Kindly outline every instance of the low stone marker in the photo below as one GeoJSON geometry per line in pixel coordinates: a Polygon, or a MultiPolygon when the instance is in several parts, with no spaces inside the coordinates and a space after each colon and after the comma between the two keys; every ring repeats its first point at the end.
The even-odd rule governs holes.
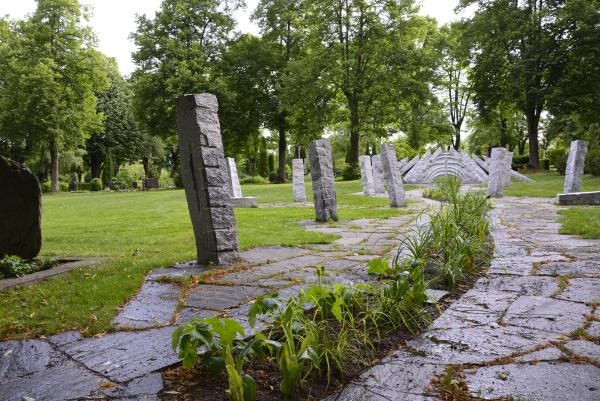
{"type": "Polygon", "coordinates": [[[380,152],[384,171],[384,175],[388,191],[391,207],[398,207],[405,206],[406,202],[404,189],[400,171],[397,167],[397,158],[395,150],[393,146],[389,144],[382,144],[380,152]]]}
{"type": "Polygon", "coordinates": [[[372,171],[374,187],[374,192],[377,194],[381,193],[385,193],[384,178],[383,164],[382,163],[381,155],[373,155],[371,159],[372,171]]]}
{"type": "Polygon", "coordinates": [[[505,171],[504,150],[503,148],[493,148],[491,152],[491,157],[489,161],[488,190],[488,195],[494,198],[498,198],[503,196],[503,191],[504,175],[505,171]]]}
{"type": "Polygon", "coordinates": [[[0,156],[0,259],[7,255],[15,255],[25,259],[30,259],[36,257],[40,250],[42,242],[41,229],[41,193],[40,186],[36,177],[29,169],[18,163],[0,156]]]}
{"type": "Polygon", "coordinates": [[[588,141],[577,140],[571,142],[565,174],[564,193],[580,192],[582,178],[584,171],[585,158],[588,150],[588,141]]]}
{"type": "Polygon", "coordinates": [[[363,187],[363,191],[365,196],[370,196],[374,195],[374,186],[372,169],[370,156],[364,155],[359,157],[359,164],[361,175],[361,179],[363,187]]]}
{"type": "Polygon", "coordinates": [[[292,168],[293,190],[293,202],[306,202],[306,195],[304,179],[304,174],[305,168],[303,159],[292,159],[292,168]]]}
{"type": "Polygon", "coordinates": [[[177,123],[182,174],[188,206],[196,240],[197,260],[199,264],[213,263],[217,265],[229,264],[239,257],[239,240],[229,192],[227,164],[224,155],[218,115],[217,97],[209,93],[182,95],[177,101],[177,123]]]}
{"type": "Polygon", "coordinates": [[[313,190],[316,219],[316,221],[323,222],[331,220],[337,221],[337,211],[332,156],[331,145],[328,139],[320,139],[314,141],[309,144],[309,157],[311,165],[311,175],[313,190]]]}
{"type": "Polygon", "coordinates": [[[600,191],[594,191],[590,192],[579,192],[564,194],[558,194],[558,201],[559,205],[600,205],[600,191]]]}
{"type": "Polygon", "coordinates": [[[234,158],[229,157],[226,158],[227,164],[228,175],[230,187],[230,196],[233,198],[239,198],[243,197],[238,175],[236,163],[234,158]]]}

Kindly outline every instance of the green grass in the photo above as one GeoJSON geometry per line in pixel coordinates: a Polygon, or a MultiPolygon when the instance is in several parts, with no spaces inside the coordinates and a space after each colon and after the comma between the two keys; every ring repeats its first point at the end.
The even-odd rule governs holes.
{"type": "MultiPolygon", "coordinates": [[[[195,255],[193,234],[183,190],[160,191],[123,193],[91,193],[44,195],[43,200],[43,243],[42,254],[48,256],[102,258],[98,266],[79,269],[35,285],[0,292],[0,338],[30,337],[50,334],[69,329],[77,329],[89,335],[110,329],[110,321],[119,307],[133,295],[142,283],[144,275],[151,269],[193,259],[195,255]]],[[[241,247],[245,249],[265,245],[298,245],[314,243],[330,243],[338,237],[332,235],[305,231],[297,222],[314,219],[313,207],[272,207],[235,210],[241,247]]],[[[388,205],[388,199],[368,198],[349,195],[360,190],[360,182],[338,184],[341,200],[338,214],[341,219],[386,218],[405,213],[403,210],[373,207],[388,205]]],[[[291,185],[244,185],[243,190],[246,195],[256,194],[261,203],[290,202],[291,185]]]]}
{"type": "Polygon", "coordinates": [[[573,207],[558,212],[562,215],[561,220],[562,225],[559,232],[562,234],[570,234],[579,235],[584,238],[593,239],[600,239],[600,207],[573,207]]]}
{"type": "MultiPolygon", "coordinates": [[[[540,172],[538,173],[532,173],[524,174],[536,182],[530,183],[522,182],[514,180],[511,186],[507,187],[504,191],[504,195],[509,196],[545,197],[549,198],[554,197],[559,193],[563,193],[563,189],[565,176],[559,174],[555,172],[540,172]]],[[[582,191],[596,191],[600,190],[600,177],[596,177],[589,175],[584,175],[582,183],[582,191]]]]}

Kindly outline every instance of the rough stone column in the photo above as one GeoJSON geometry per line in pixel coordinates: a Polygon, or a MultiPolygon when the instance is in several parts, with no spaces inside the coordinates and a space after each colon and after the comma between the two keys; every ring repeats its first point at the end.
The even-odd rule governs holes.
{"type": "Polygon", "coordinates": [[[316,219],[316,221],[323,222],[330,220],[337,221],[336,195],[335,191],[333,167],[331,147],[329,140],[325,139],[320,139],[314,141],[309,144],[309,157],[311,165],[311,175],[313,190],[316,219]]]}
{"type": "Polygon", "coordinates": [[[498,198],[503,196],[504,168],[505,164],[504,159],[504,148],[493,148],[491,153],[491,157],[489,161],[488,190],[488,195],[494,198],[498,198]]]}
{"type": "Polygon", "coordinates": [[[502,148],[503,150],[503,168],[502,183],[503,187],[509,186],[511,183],[512,159],[513,152],[511,152],[504,148],[502,148]]]}
{"type": "Polygon", "coordinates": [[[375,195],[374,188],[373,175],[370,156],[364,155],[359,157],[359,164],[361,175],[361,180],[362,182],[364,195],[369,196],[375,195]]]}
{"type": "Polygon", "coordinates": [[[226,158],[227,164],[228,175],[230,187],[230,196],[234,198],[239,198],[243,197],[241,187],[238,176],[236,163],[234,158],[226,158]]]}
{"type": "Polygon", "coordinates": [[[236,224],[231,203],[227,164],[224,155],[218,115],[218,104],[215,96],[208,93],[183,95],[177,101],[177,123],[183,182],[195,236],[198,264],[214,263],[218,265],[229,264],[239,256],[239,244],[236,224]]]}
{"type": "Polygon", "coordinates": [[[306,202],[306,195],[304,179],[304,159],[293,159],[292,162],[293,191],[293,202],[306,202]]]}
{"type": "Polygon", "coordinates": [[[393,146],[389,144],[383,144],[380,151],[384,173],[385,180],[387,187],[391,207],[400,207],[406,205],[405,193],[401,176],[400,171],[397,167],[397,158],[395,150],[393,146]]]}
{"type": "Polygon", "coordinates": [[[374,185],[374,193],[385,193],[384,180],[384,175],[383,166],[382,162],[381,155],[374,155],[371,159],[373,179],[374,185]]]}
{"type": "Polygon", "coordinates": [[[580,192],[582,178],[584,171],[585,158],[588,150],[588,141],[577,140],[571,142],[565,174],[564,193],[580,192]]]}

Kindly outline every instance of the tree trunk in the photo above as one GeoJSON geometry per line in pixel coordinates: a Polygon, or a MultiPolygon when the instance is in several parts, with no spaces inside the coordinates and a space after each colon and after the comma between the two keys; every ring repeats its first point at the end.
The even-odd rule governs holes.
{"type": "Polygon", "coordinates": [[[350,147],[349,164],[356,166],[358,166],[359,152],[359,141],[360,137],[359,128],[359,110],[358,103],[357,99],[353,97],[349,97],[348,100],[349,104],[351,125],[350,126],[350,147]]]}
{"type": "Polygon", "coordinates": [[[456,151],[460,151],[461,139],[460,127],[454,127],[455,131],[455,138],[453,142],[453,146],[456,151]]]}
{"type": "Polygon", "coordinates": [[[90,154],[90,166],[92,178],[100,178],[101,175],[102,165],[104,158],[101,152],[94,152],[90,154]]]}
{"type": "Polygon", "coordinates": [[[539,118],[536,114],[534,110],[526,112],[527,125],[529,144],[529,161],[528,166],[534,169],[540,169],[539,156],[538,127],[539,118]]]}
{"type": "Polygon", "coordinates": [[[59,169],[58,150],[58,146],[56,138],[52,137],[50,140],[50,147],[51,169],[51,192],[59,192],[59,169]]]}
{"type": "Polygon", "coordinates": [[[278,128],[279,133],[278,154],[279,161],[278,162],[278,170],[279,182],[284,183],[286,180],[286,161],[287,147],[285,127],[281,124],[278,128]]]}
{"type": "Polygon", "coordinates": [[[507,121],[505,118],[501,118],[500,121],[500,146],[506,148],[508,143],[507,132],[508,130],[507,125],[507,121]]]}

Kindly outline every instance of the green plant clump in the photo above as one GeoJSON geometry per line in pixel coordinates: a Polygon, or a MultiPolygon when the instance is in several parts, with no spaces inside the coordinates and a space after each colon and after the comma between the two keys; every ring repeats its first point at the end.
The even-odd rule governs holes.
{"type": "Polygon", "coordinates": [[[586,156],[586,171],[590,174],[594,176],[600,176],[600,148],[595,148],[589,150],[586,156]]]}
{"type": "Polygon", "coordinates": [[[255,176],[247,176],[240,179],[240,184],[267,184],[268,180],[263,177],[259,175],[255,176]]]}
{"type": "Polygon", "coordinates": [[[37,257],[31,260],[25,260],[17,256],[6,256],[0,260],[0,279],[6,278],[19,277],[39,271],[51,268],[57,265],[58,261],[52,258],[37,257]]]}
{"type": "Polygon", "coordinates": [[[90,190],[94,192],[96,192],[102,190],[102,180],[99,178],[95,178],[91,180],[90,185],[90,190]]]}

